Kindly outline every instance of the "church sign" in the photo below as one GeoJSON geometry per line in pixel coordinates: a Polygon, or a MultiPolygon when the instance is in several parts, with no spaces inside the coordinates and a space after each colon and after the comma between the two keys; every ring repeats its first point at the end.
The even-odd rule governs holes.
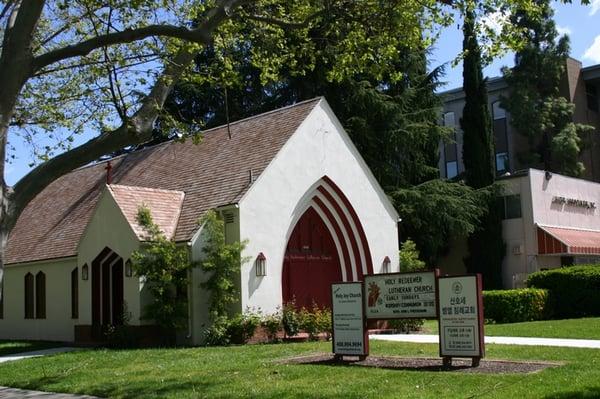
{"type": "Polygon", "coordinates": [[[439,314],[440,356],[445,359],[445,363],[452,357],[473,357],[475,366],[479,359],[484,356],[483,309],[481,291],[481,275],[467,275],[465,276],[456,276],[440,277],[438,281],[439,314]]]}
{"type": "Polygon", "coordinates": [[[365,327],[363,303],[363,287],[362,282],[348,282],[346,283],[333,283],[331,287],[332,293],[332,320],[333,334],[332,338],[333,352],[339,356],[347,355],[352,356],[368,356],[368,339],[367,332],[365,327]]]}
{"type": "Polygon", "coordinates": [[[369,275],[364,275],[364,281],[366,293],[364,299],[367,319],[427,318],[437,318],[436,293],[436,277],[439,272],[435,271],[407,273],[396,273],[369,275]]]}

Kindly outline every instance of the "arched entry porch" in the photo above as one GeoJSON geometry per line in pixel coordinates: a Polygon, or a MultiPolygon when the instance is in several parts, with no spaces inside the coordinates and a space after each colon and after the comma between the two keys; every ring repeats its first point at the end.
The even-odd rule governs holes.
{"type": "Polygon", "coordinates": [[[106,246],[92,262],[92,334],[93,338],[99,340],[103,339],[103,332],[107,325],[123,325],[124,297],[123,258],[106,246]]]}
{"type": "Polygon", "coordinates": [[[332,282],[347,281],[361,281],[364,275],[373,273],[372,259],[364,230],[356,212],[348,199],[337,185],[325,175],[307,191],[297,208],[296,218],[287,243],[282,273],[282,297],[284,303],[294,300],[297,307],[311,307],[314,302],[320,306],[331,306],[330,287],[332,282]]]}

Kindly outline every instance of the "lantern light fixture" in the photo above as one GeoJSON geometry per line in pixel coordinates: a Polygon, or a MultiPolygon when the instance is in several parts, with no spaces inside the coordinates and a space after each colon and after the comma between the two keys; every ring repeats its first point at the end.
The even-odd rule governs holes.
{"type": "Polygon", "coordinates": [[[82,280],[88,280],[89,276],[89,271],[87,263],[82,266],[81,277],[82,275],[82,280]]]}
{"type": "Polygon", "coordinates": [[[266,259],[265,255],[261,252],[257,256],[255,264],[256,268],[256,275],[257,277],[261,277],[266,276],[266,259]]]}
{"type": "Polygon", "coordinates": [[[127,260],[125,264],[125,276],[128,277],[132,277],[133,273],[132,268],[132,264],[131,260],[127,260]]]}

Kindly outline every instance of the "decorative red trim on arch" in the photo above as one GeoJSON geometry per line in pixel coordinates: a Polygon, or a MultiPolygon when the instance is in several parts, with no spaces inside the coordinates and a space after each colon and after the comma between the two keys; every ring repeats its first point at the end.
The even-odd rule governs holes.
{"type": "Polygon", "coordinates": [[[351,216],[358,231],[363,248],[367,264],[367,270],[368,274],[373,274],[373,266],[369,247],[364,230],[356,212],[348,199],[339,187],[327,176],[323,176],[322,180],[326,182],[336,193],[342,201],[348,210],[351,216]]]}
{"type": "Polygon", "coordinates": [[[353,281],[352,264],[347,246],[342,233],[341,229],[339,225],[333,216],[331,212],[323,202],[316,195],[312,199],[319,208],[325,215],[332,226],[338,239],[338,242],[340,242],[341,247],[345,265],[347,281],[353,281]]]}
{"type": "MultiPolygon", "coordinates": [[[[356,237],[354,232],[348,220],[339,203],[335,199],[323,186],[319,186],[318,191],[325,196],[327,200],[331,203],[343,224],[346,231],[349,237],[350,243],[353,251],[355,263],[357,268],[357,276],[359,280],[362,279],[363,274],[361,256],[360,258],[359,244],[357,240],[360,237],[356,237]]],[[[365,261],[367,257],[367,254],[365,254],[365,261]]]]}

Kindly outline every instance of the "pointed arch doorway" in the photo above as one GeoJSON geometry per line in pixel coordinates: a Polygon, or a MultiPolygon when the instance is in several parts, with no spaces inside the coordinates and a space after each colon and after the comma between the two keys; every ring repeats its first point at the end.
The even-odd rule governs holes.
{"type": "Polygon", "coordinates": [[[314,208],[309,207],[297,222],[288,242],[284,259],[282,280],[283,296],[283,303],[294,302],[297,308],[312,308],[313,304],[323,307],[331,307],[331,296],[330,291],[331,283],[343,280],[339,258],[334,240],[327,227],[314,208]]]}

